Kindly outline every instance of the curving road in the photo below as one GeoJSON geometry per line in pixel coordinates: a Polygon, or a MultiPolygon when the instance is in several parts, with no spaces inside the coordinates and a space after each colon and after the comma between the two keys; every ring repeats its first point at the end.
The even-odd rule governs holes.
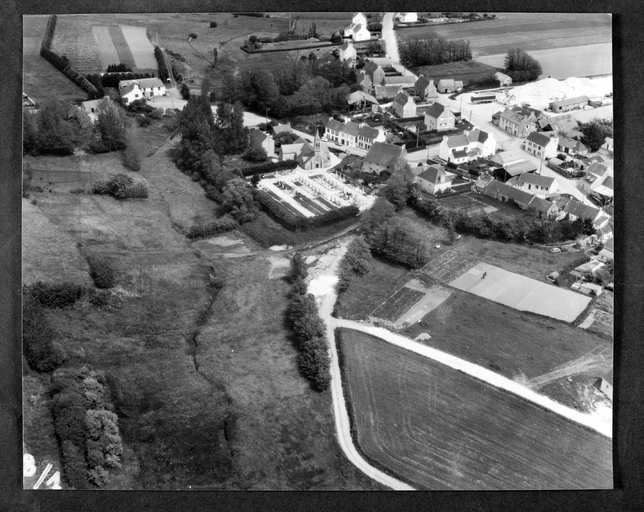
{"type": "Polygon", "coordinates": [[[394,22],[393,20],[395,13],[386,13],[383,18],[382,37],[386,45],[386,54],[395,64],[400,62],[397,37],[394,28],[394,22]]]}
{"type": "MultiPolygon", "coordinates": [[[[337,298],[337,292],[333,289],[320,297],[319,314],[325,323],[331,360],[331,387],[335,420],[339,444],[349,460],[371,478],[396,490],[414,490],[411,486],[371,466],[358,452],[353,443],[350,426],[350,422],[343,393],[342,382],[334,331],[338,327],[349,328],[375,336],[392,344],[431,359],[521,397],[535,404],[608,437],[612,439],[612,425],[594,416],[582,413],[558,403],[547,397],[539,394],[518,383],[482,367],[379,327],[354,321],[336,318],[331,315],[337,298]]],[[[315,277],[317,279],[336,279],[341,254],[324,275],[315,277]]]]}

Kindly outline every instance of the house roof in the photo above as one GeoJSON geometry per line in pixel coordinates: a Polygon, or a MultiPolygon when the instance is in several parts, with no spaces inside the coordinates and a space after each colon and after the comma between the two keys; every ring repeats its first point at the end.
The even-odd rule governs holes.
{"type": "Polygon", "coordinates": [[[523,160],[518,162],[510,164],[504,167],[505,171],[508,175],[514,176],[525,173],[531,172],[536,170],[537,168],[531,161],[523,160]]]}
{"type": "Polygon", "coordinates": [[[556,178],[529,173],[520,176],[517,181],[517,184],[520,185],[523,183],[543,187],[549,188],[556,182],[556,178]]]}
{"type": "Polygon", "coordinates": [[[491,194],[495,192],[498,194],[504,192],[511,187],[497,180],[491,180],[485,188],[485,192],[491,194]]]}
{"type": "Polygon", "coordinates": [[[391,98],[395,97],[402,89],[402,85],[376,85],[375,88],[376,97],[380,97],[391,98]]]}
{"type": "Polygon", "coordinates": [[[425,90],[430,84],[433,86],[433,80],[428,79],[423,76],[421,76],[416,80],[415,85],[416,88],[421,90],[425,90]]]}
{"type": "Polygon", "coordinates": [[[564,212],[580,218],[588,218],[593,220],[599,216],[600,210],[596,208],[582,203],[572,198],[565,206],[563,209],[564,212]]]}
{"type": "Polygon", "coordinates": [[[556,208],[556,205],[552,202],[540,197],[534,196],[533,197],[528,206],[539,212],[548,213],[552,208],[556,208]]]}
{"type": "Polygon", "coordinates": [[[487,140],[489,136],[487,132],[482,131],[478,129],[477,129],[470,131],[467,135],[468,140],[471,142],[483,143],[487,140]]]}
{"type": "Polygon", "coordinates": [[[524,154],[518,149],[513,149],[511,150],[503,151],[496,154],[491,158],[491,160],[502,165],[507,165],[514,162],[521,160],[525,160],[524,154]]]}
{"type": "Polygon", "coordinates": [[[358,136],[364,137],[370,139],[374,139],[378,136],[380,132],[376,129],[368,126],[361,126],[358,132],[358,136]]]}
{"type": "Polygon", "coordinates": [[[587,168],[587,176],[592,175],[596,178],[602,177],[606,175],[609,171],[608,166],[601,162],[594,162],[587,168]]]}
{"type": "Polygon", "coordinates": [[[374,142],[370,149],[365,157],[365,162],[388,166],[393,165],[398,160],[403,157],[403,147],[379,142],[374,142]]]}
{"type": "Polygon", "coordinates": [[[454,79],[440,79],[438,83],[438,86],[441,87],[454,87],[455,83],[454,79]]]}
{"type": "Polygon", "coordinates": [[[458,134],[460,135],[447,136],[447,148],[457,148],[461,147],[468,146],[470,141],[469,141],[467,136],[463,134],[458,134]]]}
{"type": "Polygon", "coordinates": [[[498,80],[510,80],[510,82],[512,81],[511,77],[510,77],[507,75],[500,72],[496,72],[494,75],[494,77],[498,80]]]}
{"type": "Polygon", "coordinates": [[[97,105],[102,101],[103,101],[103,98],[99,99],[97,99],[85,101],[81,102],[83,108],[91,109],[92,108],[96,108],[97,105]]]}
{"type": "Polygon", "coordinates": [[[342,124],[340,130],[341,132],[351,136],[357,136],[358,133],[360,128],[359,124],[350,121],[347,122],[342,124]]]}
{"type": "Polygon", "coordinates": [[[339,48],[344,51],[346,51],[348,48],[353,47],[352,43],[349,41],[345,41],[339,48]]]}
{"type": "Polygon", "coordinates": [[[537,132],[531,132],[526,139],[526,140],[534,143],[542,147],[546,147],[552,138],[537,132]]]}
{"type": "Polygon", "coordinates": [[[270,135],[266,134],[266,133],[258,129],[255,129],[250,132],[250,137],[252,141],[257,141],[255,142],[263,143],[266,139],[271,138],[270,135]]]}
{"type": "Polygon", "coordinates": [[[589,99],[587,96],[581,96],[579,97],[575,97],[557,101],[553,101],[551,104],[553,109],[554,108],[582,103],[588,103],[589,99]]]}
{"type": "Polygon", "coordinates": [[[447,107],[435,101],[430,107],[426,109],[425,114],[433,118],[437,118],[441,116],[444,112],[448,111],[451,113],[447,107]]]}
{"type": "Polygon", "coordinates": [[[338,132],[342,130],[343,123],[335,119],[331,118],[327,123],[325,127],[325,128],[330,130],[339,131],[338,132]]]}
{"type": "Polygon", "coordinates": [[[604,245],[604,249],[614,253],[614,239],[609,239],[604,245]]]}
{"type": "Polygon", "coordinates": [[[531,202],[534,196],[531,194],[522,190],[512,187],[507,187],[504,193],[507,197],[519,203],[527,205],[531,202]]]}
{"type": "Polygon", "coordinates": [[[410,75],[404,75],[402,76],[385,76],[383,82],[384,85],[405,84],[414,85],[416,80],[414,76],[410,75]]]}
{"type": "Polygon", "coordinates": [[[277,135],[281,133],[287,133],[292,131],[292,129],[289,122],[285,124],[279,124],[272,127],[272,128],[274,135],[277,135]]]}
{"type": "Polygon", "coordinates": [[[612,386],[613,384],[613,369],[612,369],[601,378],[612,386]]]}
{"type": "Polygon", "coordinates": [[[136,83],[131,83],[125,87],[121,92],[121,96],[124,96],[129,94],[135,90],[139,90],[140,92],[140,89],[136,83]]]}
{"type": "Polygon", "coordinates": [[[464,150],[452,150],[452,154],[456,159],[468,157],[467,156],[468,153],[464,150]]]}
{"type": "Polygon", "coordinates": [[[418,178],[429,182],[429,183],[436,184],[440,182],[440,178],[443,177],[445,182],[446,181],[448,182],[453,180],[454,176],[450,174],[448,175],[445,170],[444,167],[439,165],[440,166],[432,166],[425,169],[417,176],[418,178]]]}
{"type": "Polygon", "coordinates": [[[347,102],[351,105],[359,102],[364,100],[377,105],[379,104],[377,100],[374,96],[368,94],[361,91],[355,91],[347,96],[347,102]]]}
{"type": "Polygon", "coordinates": [[[381,67],[377,64],[372,61],[370,61],[361,69],[367,73],[371,75],[377,70],[381,67]]]}
{"type": "Polygon", "coordinates": [[[296,155],[300,153],[305,144],[304,140],[300,138],[295,143],[291,144],[281,144],[280,151],[284,154],[296,154],[296,155]]]}
{"type": "Polygon", "coordinates": [[[394,100],[394,104],[397,104],[403,106],[410,102],[414,104],[413,98],[405,92],[404,91],[400,91],[396,96],[394,100]]]}

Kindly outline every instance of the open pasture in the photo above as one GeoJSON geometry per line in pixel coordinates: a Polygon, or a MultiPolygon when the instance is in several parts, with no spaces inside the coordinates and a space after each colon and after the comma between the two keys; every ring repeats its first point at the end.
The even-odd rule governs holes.
{"type": "Polygon", "coordinates": [[[101,70],[101,64],[95,38],[92,32],[92,28],[91,24],[87,18],[83,16],[71,15],[58,15],[52,45],[52,50],[61,56],[66,56],[74,68],[80,73],[95,72],[101,70]]]}
{"type": "Polygon", "coordinates": [[[109,30],[111,38],[120,58],[120,62],[134,70],[136,67],[136,63],[127,41],[124,36],[120,26],[116,25],[110,25],[109,30]]]}
{"type": "Polygon", "coordinates": [[[431,360],[356,331],[343,330],[341,346],[343,373],[357,444],[369,460],[418,488],[432,490],[589,489],[612,488],[612,450],[610,440],[526,401],[431,360]]]}
{"type": "Polygon", "coordinates": [[[120,25],[120,29],[134,60],[136,68],[140,70],[149,69],[156,69],[158,64],[154,55],[154,48],[148,39],[145,27],[124,25],[120,25]]]}
{"type": "Polygon", "coordinates": [[[104,26],[92,26],[92,32],[97,44],[100,63],[102,68],[106,70],[109,65],[118,64],[121,62],[120,57],[111,37],[110,31],[110,27],[104,26]]]}
{"type": "Polygon", "coordinates": [[[520,47],[526,51],[568,47],[610,42],[612,35],[612,22],[610,14],[604,13],[497,13],[496,20],[442,25],[431,27],[421,27],[399,31],[400,37],[407,41],[421,39],[433,33],[451,40],[465,39],[470,41],[474,57],[505,53],[510,49],[520,47]]]}
{"type": "Polygon", "coordinates": [[[567,322],[572,322],[580,315],[590,302],[592,298],[567,290],[563,289],[519,275],[485,263],[481,262],[448,284],[451,286],[522,311],[527,311],[547,316],[567,322]]]}

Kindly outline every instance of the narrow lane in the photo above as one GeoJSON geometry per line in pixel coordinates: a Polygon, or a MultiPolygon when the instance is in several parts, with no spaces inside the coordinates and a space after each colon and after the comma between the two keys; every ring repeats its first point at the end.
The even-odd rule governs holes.
{"type": "Polygon", "coordinates": [[[397,37],[394,28],[394,22],[393,20],[395,13],[386,13],[383,18],[382,37],[386,45],[386,54],[395,64],[400,62],[397,37]]]}

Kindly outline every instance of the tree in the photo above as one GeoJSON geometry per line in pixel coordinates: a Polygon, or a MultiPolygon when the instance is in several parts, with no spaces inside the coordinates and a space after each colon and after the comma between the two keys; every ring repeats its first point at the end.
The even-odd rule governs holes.
{"type": "Polygon", "coordinates": [[[189,86],[185,83],[183,83],[180,89],[180,94],[182,95],[183,99],[187,100],[190,98],[190,94],[191,95],[189,86]]]}
{"type": "Polygon", "coordinates": [[[248,161],[255,162],[261,162],[267,160],[268,156],[264,148],[260,147],[249,147],[242,156],[242,158],[248,161]]]}
{"type": "Polygon", "coordinates": [[[386,198],[381,196],[377,199],[372,207],[362,215],[361,230],[365,235],[367,239],[376,232],[378,228],[382,226],[387,220],[395,215],[395,208],[386,198]]]}
{"type": "Polygon", "coordinates": [[[113,102],[105,97],[98,105],[98,129],[103,145],[107,151],[121,150],[126,148],[126,117],[123,111],[113,102]]]}
{"type": "Polygon", "coordinates": [[[526,52],[519,48],[508,51],[505,58],[505,68],[504,72],[517,81],[532,81],[537,79],[542,73],[542,69],[540,63],[526,52]]]}
{"type": "Polygon", "coordinates": [[[33,154],[36,152],[38,136],[37,120],[37,116],[29,113],[26,109],[23,109],[23,154],[33,154]]]}
{"type": "Polygon", "coordinates": [[[41,111],[38,115],[37,132],[35,147],[36,152],[43,154],[70,155],[74,152],[76,134],[73,126],[67,119],[65,108],[60,102],[54,100],[50,100],[45,102],[41,111]]]}
{"type": "Polygon", "coordinates": [[[580,130],[583,134],[582,141],[592,152],[597,151],[605,142],[606,137],[612,137],[613,133],[612,126],[606,122],[598,119],[595,119],[587,123],[580,124],[580,130]]]}
{"type": "Polygon", "coordinates": [[[126,147],[124,153],[124,162],[127,167],[134,171],[139,171],[146,157],[145,148],[138,124],[132,120],[127,121],[125,133],[125,141],[126,147]]]}
{"type": "Polygon", "coordinates": [[[249,222],[255,219],[258,212],[256,203],[254,202],[253,193],[244,180],[240,178],[236,178],[228,181],[222,193],[224,206],[230,213],[233,218],[240,223],[249,222]]]}
{"type": "Polygon", "coordinates": [[[394,167],[392,175],[387,181],[382,191],[382,195],[399,211],[406,205],[412,190],[414,177],[411,171],[410,165],[403,161],[399,161],[394,167]]]}
{"type": "Polygon", "coordinates": [[[341,32],[336,30],[336,31],[333,32],[331,36],[331,42],[334,43],[342,43],[343,38],[341,32]]]}

